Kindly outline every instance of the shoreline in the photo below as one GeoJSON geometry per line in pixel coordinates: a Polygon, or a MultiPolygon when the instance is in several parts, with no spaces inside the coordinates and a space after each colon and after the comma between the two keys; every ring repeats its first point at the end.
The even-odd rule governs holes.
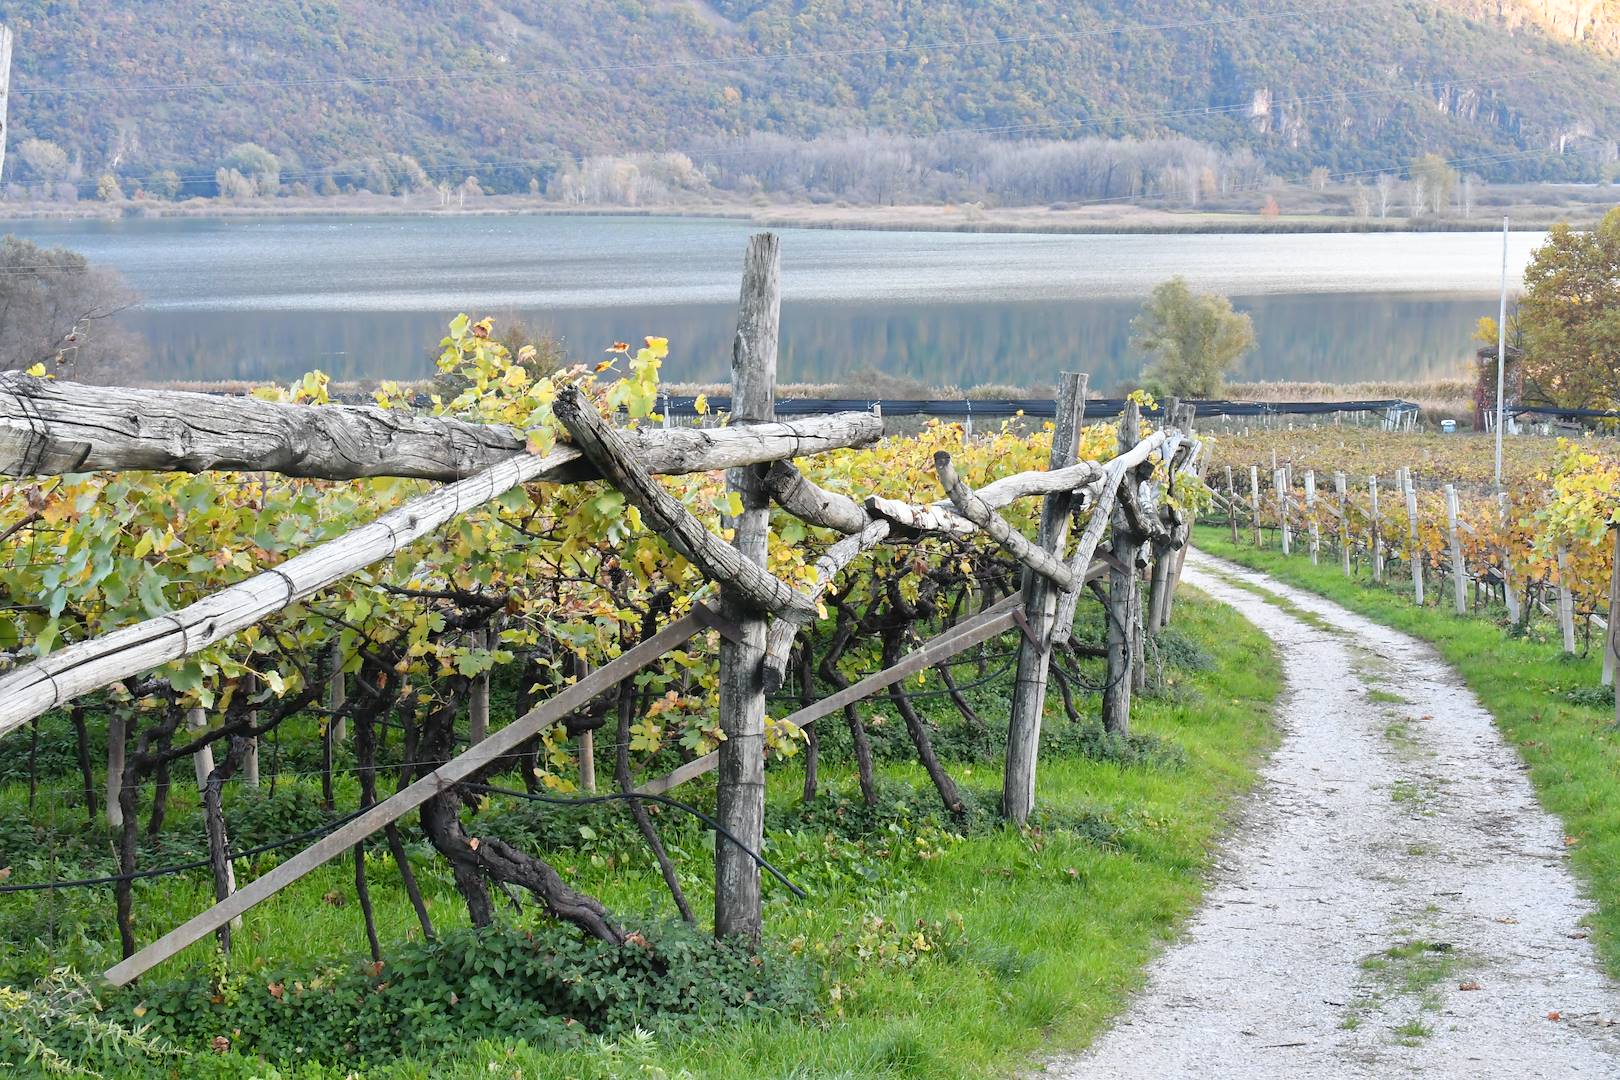
{"type": "MultiPolygon", "coordinates": [[[[827,207],[811,205],[744,206],[731,204],[681,205],[647,207],[547,205],[522,196],[484,196],[474,208],[414,206],[391,197],[341,197],[305,200],[273,199],[236,203],[196,200],[185,203],[137,202],[33,206],[0,205],[0,231],[13,222],[84,222],[184,218],[220,221],[253,218],[403,217],[609,217],[687,219],[745,223],[764,229],[816,229],[854,231],[1056,235],[1349,234],[1499,232],[1499,217],[1366,219],[1321,215],[1267,217],[1246,213],[1168,211],[1144,207],[1084,207],[1056,210],[1045,207],[1011,207],[985,210],[970,206],[827,207]]],[[[1594,225],[1596,218],[1565,216],[1545,207],[1533,220],[1520,216],[1510,226],[1516,232],[1538,232],[1563,219],[1578,228],[1594,225]]]]}

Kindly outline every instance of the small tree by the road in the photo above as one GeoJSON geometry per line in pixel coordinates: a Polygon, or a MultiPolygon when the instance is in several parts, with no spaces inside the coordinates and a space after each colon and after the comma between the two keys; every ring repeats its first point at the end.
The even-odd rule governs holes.
{"type": "Polygon", "coordinates": [[[1580,233],[1562,224],[1553,226],[1545,243],[1536,250],[1525,273],[1526,292],[1518,309],[1525,343],[1525,374],[1535,390],[1553,404],[1570,407],[1611,407],[1620,403],[1620,210],[1610,210],[1594,230],[1580,233]]]}
{"type": "Polygon", "coordinates": [[[7,235],[0,243],[0,371],[26,369],[44,363],[53,374],[83,376],[105,375],[136,360],[137,338],[113,322],[113,317],[134,305],[138,297],[113,270],[91,266],[83,255],[63,249],[44,249],[28,241],[7,235]]]}
{"type": "Polygon", "coordinates": [[[1151,360],[1144,378],[1160,393],[1189,398],[1218,397],[1225,378],[1255,344],[1252,324],[1249,315],[1235,312],[1228,298],[1215,294],[1195,294],[1179,275],[1156,288],[1132,323],[1133,345],[1151,360]]]}

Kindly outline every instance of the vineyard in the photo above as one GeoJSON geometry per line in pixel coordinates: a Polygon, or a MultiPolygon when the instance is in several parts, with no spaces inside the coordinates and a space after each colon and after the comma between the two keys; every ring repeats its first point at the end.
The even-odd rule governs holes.
{"type": "Polygon", "coordinates": [[[1364,573],[1372,583],[1406,582],[1415,605],[1449,604],[1457,614],[1500,612],[1517,633],[1538,619],[1554,625],[1565,655],[1602,655],[1602,685],[1612,688],[1620,645],[1620,453],[1612,440],[1513,439],[1507,445],[1501,491],[1493,485],[1489,440],[1455,436],[1386,436],[1336,429],[1315,429],[1220,440],[1207,476],[1233,544],[1245,542],[1319,560],[1336,558],[1346,576],[1364,573]]]}
{"type": "MultiPolygon", "coordinates": [[[[1007,820],[997,857],[1019,866],[1050,844],[1077,883],[1092,854],[1131,832],[1117,822],[1168,795],[1136,787],[1107,817],[1038,800],[1037,764],[1059,753],[1065,793],[1078,760],[1180,772],[1210,823],[1262,733],[1244,702],[1264,689],[1228,687],[1178,746],[1133,729],[1133,717],[1174,718],[1175,686],[1207,683],[1253,635],[1219,631],[1214,659],[1170,625],[1190,519],[1205,499],[1190,413],[1170,403],[1155,427],[1129,402],[1119,422],[1084,426],[1085,376],[1064,376],[1055,422],[1038,435],[933,423],[915,437],[883,439],[881,418],[861,413],[773,420],[778,246],[766,235],[749,247],[735,350],[732,413],[717,427],[660,427],[658,373],[668,343],[615,344],[596,368],[548,372],[496,343],[489,323],[458,318],[444,341],[431,410],[413,410],[387,385],[372,408],[331,404],[322,376],[250,399],[75,386],[32,371],[0,384],[0,653],[0,728],[7,829],[0,903],[15,931],[4,977],[36,989],[6,991],[5,1050],[72,1071],[71,1046],[95,1046],[96,1061],[159,1060],[204,1049],[284,1062],[361,1060],[484,1026],[549,1046],[709,1014],[842,1012],[843,989],[802,986],[803,942],[775,940],[764,912],[841,895],[851,874],[881,881],[1007,820]],[[356,927],[371,965],[302,979],[273,974],[287,958],[330,950],[339,926],[356,927]],[[289,939],[254,926],[310,892],[289,939]],[[791,757],[796,797],[767,811],[766,792],[791,757]],[[999,794],[969,783],[965,761],[1002,775],[999,794]],[[646,922],[658,888],[680,921],[646,922]],[[687,931],[711,899],[715,937],[687,931]],[[116,993],[72,980],[101,970],[116,993]],[[799,833],[826,826],[818,854],[799,833]],[[99,900],[63,908],[74,889],[99,900]]],[[[920,963],[963,938],[947,910],[926,908],[905,924],[875,913],[835,946],[879,965],[920,963]]],[[[1170,880],[1204,859],[1201,826],[1178,826],[1162,919],[1193,895],[1170,880]]],[[[1195,597],[1189,624],[1212,620],[1195,597]]]]}

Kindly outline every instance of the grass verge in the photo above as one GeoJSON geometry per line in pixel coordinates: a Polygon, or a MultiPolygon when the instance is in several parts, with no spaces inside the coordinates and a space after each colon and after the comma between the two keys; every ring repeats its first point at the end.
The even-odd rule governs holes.
{"type": "Polygon", "coordinates": [[[1277,550],[1233,544],[1224,530],[1201,525],[1194,536],[1198,548],[1316,593],[1362,615],[1433,644],[1479,698],[1529,767],[1529,777],[1543,805],[1561,818],[1571,844],[1571,863],[1598,907],[1591,929],[1597,949],[1610,974],[1620,978],[1620,802],[1612,796],[1620,779],[1620,732],[1614,727],[1612,705],[1592,703],[1592,690],[1600,683],[1601,657],[1565,657],[1548,624],[1519,635],[1486,616],[1457,616],[1446,607],[1413,605],[1410,594],[1360,577],[1346,578],[1336,560],[1314,565],[1302,554],[1284,558],[1277,550]]]}
{"type": "MultiPolygon", "coordinates": [[[[1038,828],[1020,834],[978,816],[966,826],[932,816],[927,780],[914,764],[886,764],[885,782],[905,794],[882,821],[851,824],[853,777],[836,755],[824,754],[821,793],[813,811],[797,809],[803,770],[790,763],[770,773],[771,829],[767,855],[811,894],[805,901],[768,882],[766,916],[772,956],[810,970],[818,1005],[813,1015],[774,1015],[762,1009],[721,1022],[618,1032],[543,1045],[456,1027],[453,1015],[471,992],[447,972],[443,999],[421,1002],[421,1016],[457,1029],[442,1046],[369,1060],[301,1060],[296,1052],[266,1063],[248,1049],[252,1032],[190,1024],[179,1048],[189,1056],[145,1065],[145,1075],[230,1078],[625,1077],[978,1077],[1004,1074],[1036,1054],[1081,1047],[1123,1006],[1149,961],[1200,901],[1217,837],[1274,739],[1269,709],[1280,689],[1279,666],[1267,639],[1234,612],[1188,589],[1177,606],[1174,634],[1192,661],[1169,664],[1166,688],[1138,700],[1135,728],[1180,752],[1127,760],[1066,751],[1042,756],[1038,828]]],[[[358,914],[343,899],[352,869],[334,863],[249,915],[231,962],[230,994],[274,1009],[294,994],[296,968],[306,981],[325,977],[321,964],[353,966],[360,947],[358,914]]],[[[664,917],[670,905],[645,852],[619,822],[607,836],[600,821],[564,843],[536,842],[567,876],[630,920],[664,917]]],[[[111,944],[104,896],[94,892],[4,898],[0,911],[85,953],[91,975],[111,944]]],[[[207,881],[199,876],[142,888],[136,901],[146,937],[204,905],[207,881]]],[[[695,908],[705,914],[712,901],[707,832],[668,820],[665,833],[695,908]]],[[[380,862],[371,887],[387,954],[414,934],[410,909],[380,862]]],[[[442,935],[465,924],[465,910],[444,871],[423,852],[418,871],[442,935]]],[[[1000,765],[981,758],[952,763],[952,773],[981,806],[993,805],[1000,765]]],[[[171,997],[179,979],[209,974],[211,954],[200,945],[165,967],[171,997]]],[[[159,1008],[154,983],[147,996],[114,997],[108,1013],[153,1017],[159,1008]]],[[[1001,721],[1007,688],[988,685],[977,704],[991,726],[1001,721]]],[[[544,926],[544,915],[527,904],[499,921],[518,930],[544,926]]],[[[1048,723],[1053,746],[1073,745],[1054,693],[1048,723]]],[[[0,788],[0,806],[15,821],[26,795],[15,782],[0,788]]],[[[899,725],[874,705],[869,723],[899,725]]],[[[171,816],[190,829],[196,821],[179,805],[171,816]]],[[[106,1075],[142,1075],[126,1063],[106,1075]]],[[[698,785],[682,797],[713,798],[698,785]]],[[[207,1001],[185,1006],[206,1016],[207,1001]]]]}

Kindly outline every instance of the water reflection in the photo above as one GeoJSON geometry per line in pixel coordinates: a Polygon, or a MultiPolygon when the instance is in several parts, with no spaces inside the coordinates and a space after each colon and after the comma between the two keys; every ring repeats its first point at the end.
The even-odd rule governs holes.
{"type": "MultiPolygon", "coordinates": [[[[1051,381],[1061,369],[1090,371],[1093,387],[1110,390],[1139,373],[1141,360],[1129,349],[1130,323],[1140,305],[1133,300],[931,303],[784,303],[780,377],[785,381],[826,382],[871,369],[934,385],[1030,384],[1051,381]]],[[[315,366],[340,379],[421,377],[432,372],[430,353],[455,309],[433,312],[140,311],[129,318],[150,342],[154,378],[288,380],[315,366]]],[[[1365,378],[1416,379],[1455,373],[1467,360],[1474,321],[1495,309],[1490,299],[1348,294],[1236,298],[1234,305],[1252,315],[1258,348],[1247,360],[1239,378],[1343,381],[1365,378]]],[[[654,334],[670,337],[673,351],[665,377],[685,382],[725,379],[736,312],[730,303],[494,312],[500,319],[521,318],[531,327],[561,336],[577,359],[595,359],[608,343],[654,334]]]]}

